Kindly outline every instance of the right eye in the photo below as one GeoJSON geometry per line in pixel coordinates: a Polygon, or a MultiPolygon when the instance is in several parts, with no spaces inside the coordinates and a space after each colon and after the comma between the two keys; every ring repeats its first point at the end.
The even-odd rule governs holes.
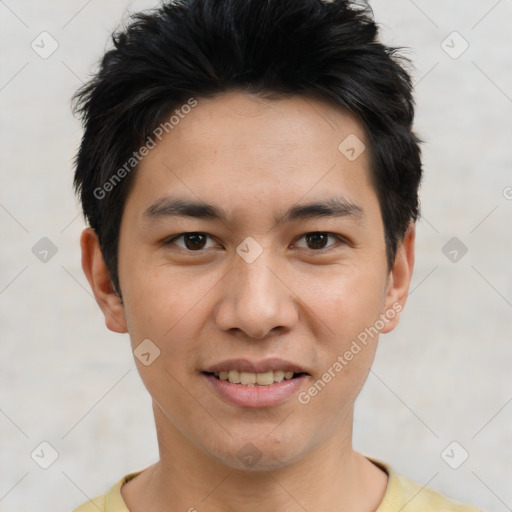
{"type": "Polygon", "coordinates": [[[201,232],[187,232],[173,237],[165,242],[165,246],[166,245],[174,244],[183,249],[189,251],[194,252],[210,248],[206,246],[208,242],[209,235],[205,233],[201,232]]]}

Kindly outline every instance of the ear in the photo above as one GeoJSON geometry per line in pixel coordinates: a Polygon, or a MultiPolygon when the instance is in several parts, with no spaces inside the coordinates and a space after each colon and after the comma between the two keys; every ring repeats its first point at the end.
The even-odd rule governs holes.
{"type": "Polygon", "coordinates": [[[415,224],[411,221],[404,236],[397,249],[394,263],[389,275],[385,299],[385,308],[383,313],[388,320],[381,332],[384,333],[389,332],[395,328],[399,321],[400,314],[406,302],[410,284],[414,264],[415,238],[415,224]]]}
{"type": "Polygon", "coordinates": [[[86,228],[82,233],[81,237],[82,267],[85,275],[90,285],[97,302],[101,309],[104,315],[106,325],[111,331],[119,333],[127,333],[127,328],[124,313],[124,309],[122,301],[114,289],[108,268],[105,263],[97,235],[92,228],[86,228]]]}

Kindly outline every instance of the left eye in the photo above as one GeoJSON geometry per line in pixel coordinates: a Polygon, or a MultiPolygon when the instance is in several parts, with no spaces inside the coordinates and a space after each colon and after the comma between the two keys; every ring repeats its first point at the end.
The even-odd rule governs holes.
{"type": "MultiPolygon", "coordinates": [[[[327,245],[329,238],[333,239],[335,242],[339,241],[339,237],[331,233],[325,232],[310,232],[312,233],[307,233],[298,240],[303,240],[304,238],[306,244],[305,248],[316,250],[324,249],[334,244],[327,245]]],[[[305,247],[298,244],[295,245],[298,247],[305,247]]]]}
{"type": "Polygon", "coordinates": [[[166,243],[175,243],[179,247],[192,251],[196,251],[204,249],[209,248],[207,245],[209,237],[206,233],[198,232],[191,232],[189,233],[184,233],[173,238],[167,241],[166,243]]]}

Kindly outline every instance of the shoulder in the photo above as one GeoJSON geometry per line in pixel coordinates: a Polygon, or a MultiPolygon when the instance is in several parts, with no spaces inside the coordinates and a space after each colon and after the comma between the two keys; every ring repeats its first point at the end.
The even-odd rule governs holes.
{"type": "Polygon", "coordinates": [[[129,512],[129,511],[122,497],[121,488],[124,484],[139,474],[140,472],[132,473],[124,477],[110,488],[110,490],[106,493],[88,501],[77,508],[72,512],[129,512]]]}
{"type": "Polygon", "coordinates": [[[75,512],[99,512],[97,511],[105,512],[106,508],[105,507],[105,503],[106,495],[102,495],[88,501],[72,511],[75,512]]]}
{"type": "Polygon", "coordinates": [[[430,512],[484,512],[475,507],[458,502],[432,489],[407,478],[396,473],[387,465],[380,462],[372,461],[383,468],[389,474],[388,485],[383,501],[376,512],[394,512],[398,510],[402,512],[423,512],[427,510],[430,512]]]}

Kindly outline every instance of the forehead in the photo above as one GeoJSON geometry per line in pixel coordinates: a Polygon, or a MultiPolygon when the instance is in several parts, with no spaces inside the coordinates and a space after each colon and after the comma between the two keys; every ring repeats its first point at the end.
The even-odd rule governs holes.
{"type": "Polygon", "coordinates": [[[363,128],[354,115],[329,103],[310,97],[297,95],[288,97],[269,99],[239,91],[229,91],[207,99],[199,97],[197,106],[186,115],[182,115],[178,125],[173,127],[172,132],[175,145],[182,143],[194,144],[196,157],[205,152],[210,155],[226,150],[230,153],[242,153],[246,159],[250,150],[254,148],[257,153],[264,147],[266,153],[274,151],[281,153],[284,149],[288,153],[297,151],[321,149],[335,155],[339,150],[340,139],[351,134],[363,142],[366,137],[363,128]]]}
{"type": "Polygon", "coordinates": [[[271,207],[300,201],[301,199],[316,200],[339,193],[352,203],[357,201],[351,196],[374,193],[370,182],[364,129],[354,116],[326,102],[303,96],[296,96],[271,100],[237,91],[231,91],[208,99],[198,98],[196,107],[180,110],[179,105],[172,127],[140,163],[128,202],[137,203],[138,210],[144,210],[160,198],[171,195],[232,207],[242,212],[249,208],[248,202],[257,207],[261,216],[271,207]]]}

